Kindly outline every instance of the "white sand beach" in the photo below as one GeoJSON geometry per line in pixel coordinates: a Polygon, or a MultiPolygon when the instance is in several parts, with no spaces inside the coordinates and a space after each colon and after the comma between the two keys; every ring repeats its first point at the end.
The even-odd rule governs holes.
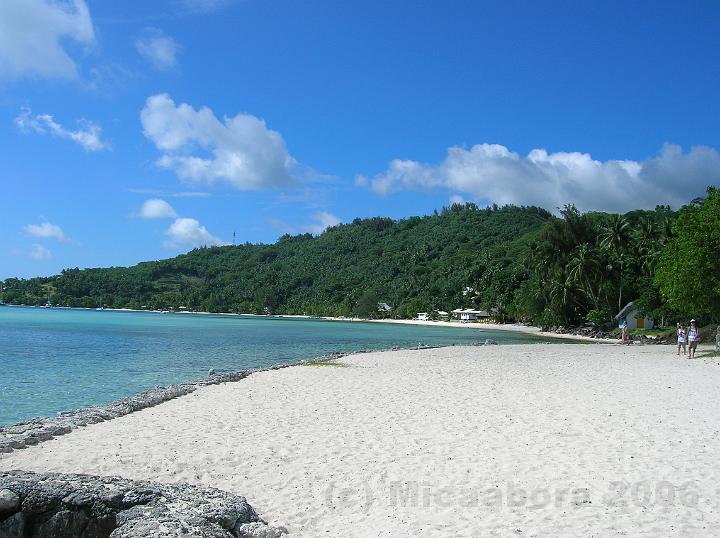
{"type": "Polygon", "coordinates": [[[332,318],[325,318],[323,319],[350,321],[357,321],[377,323],[390,323],[397,324],[451,327],[473,330],[496,330],[518,332],[534,335],[539,337],[555,339],[559,342],[563,340],[581,341],[599,343],[618,343],[618,339],[594,338],[589,336],[543,331],[540,327],[516,323],[499,323],[465,322],[453,320],[449,321],[437,321],[409,319],[381,319],[375,320],[332,318]]]}
{"type": "Polygon", "coordinates": [[[239,382],[201,388],[197,392],[121,418],[89,426],[31,448],[0,456],[0,468],[85,473],[215,486],[245,496],[271,524],[287,526],[291,536],[305,537],[648,536],[657,537],[719,536],[720,523],[720,365],[717,359],[686,360],[676,357],[671,346],[537,345],[462,347],[352,355],[338,361],[348,367],[302,366],[255,374],[239,382]]]}

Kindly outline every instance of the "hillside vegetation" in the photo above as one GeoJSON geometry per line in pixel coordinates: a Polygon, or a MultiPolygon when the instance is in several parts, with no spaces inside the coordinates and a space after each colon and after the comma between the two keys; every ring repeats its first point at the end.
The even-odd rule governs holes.
{"type": "MultiPolygon", "coordinates": [[[[606,324],[628,300],[636,300],[660,319],[690,315],[716,318],[715,301],[702,312],[693,312],[694,304],[672,297],[667,304],[660,290],[670,294],[672,281],[660,264],[682,263],[664,252],[665,245],[681,240],[673,231],[678,214],[661,205],[653,211],[634,211],[624,215],[601,213],[581,213],[571,206],[564,207],[558,219],[542,208],[513,206],[480,208],[472,204],[455,204],[434,215],[394,221],[388,218],[357,219],[351,223],[335,226],[316,237],[309,234],[282,237],[274,244],[251,244],[197,249],[171,259],[142,263],[128,268],[68,269],[55,277],[5,280],[4,302],[15,304],[44,304],[49,296],[53,304],[66,306],[205,310],[213,312],[245,312],[322,315],[411,317],[420,311],[449,310],[460,307],[497,308],[501,318],[532,321],[542,325],[573,325],[589,319],[606,324]],[[387,303],[393,310],[384,314],[376,310],[379,302],[387,303]]],[[[682,209],[680,223],[687,223],[691,212],[711,219],[698,209],[707,205],[710,214],[717,205],[718,191],[709,188],[707,199],[682,209]]],[[[707,224],[714,231],[717,223],[707,224]]]]}
{"type": "Polygon", "coordinates": [[[193,310],[273,313],[330,315],[373,314],[379,301],[393,305],[393,314],[402,317],[433,308],[472,305],[471,298],[462,294],[481,271],[484,260],[510,265],[528,236],[551,218],[544,209],[512,207],[480,209],[469,204],[453,206],[436,215],[394,221],[388,218],[357,219],[351,223],[332,227],[316,238],[311,235],[283,236],[273,245],[253,244],[197,249],[171,259],[141,263],[129,268],[69,269],[57,277],[6,281],[5,302],[43,305],[47,300],[46,288],[51,287],[51,302],[55,305],[168,308],[186,307],[193,310]]]}

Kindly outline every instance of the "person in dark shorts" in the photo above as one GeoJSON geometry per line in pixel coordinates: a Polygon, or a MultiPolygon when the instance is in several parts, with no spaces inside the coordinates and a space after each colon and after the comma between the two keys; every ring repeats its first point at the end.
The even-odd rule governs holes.
{"type": "Polygon", "coordinates": [[[678,347],[677,352],[678,356],[682,347],[683,355],[686,355],[687,351],[687,344],[686,346],[687,338],[687,333],[685,328],[683,324],[679,323],[677,325],[677,337],[678,347]]]}

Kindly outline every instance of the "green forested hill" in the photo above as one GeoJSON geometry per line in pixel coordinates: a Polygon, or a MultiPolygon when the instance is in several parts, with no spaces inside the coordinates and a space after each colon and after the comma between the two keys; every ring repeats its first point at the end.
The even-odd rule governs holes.
{"type": "Polygon", "coordinates": [[[582,214],[573,205],[564,207],[557,218],[542,208],[513,206],[480,208],[474,204],[454,205],[434,215],[393,221],[387,218],[370,218],[332,227],[320,235],[283,236],[274,244],[200,248],[171,259],[142,263],[129,268],[69,269],[55,277],[5,280],[4,302],[19,304],[44,304],[48,298],[55,305],[94,307],[117,307],[294,314],[410,317],[421,311],[450,310],[460,307],[497,308],[501,318],[526,319],[543,326],[574,325],[590,320],[600,324],[613,324],[613,316],[631,299],[657,319],[682,320],[700,316],[705,322],[720,320],[720,267],[717,252],[720,247],[720,190],[710,187],[706,198],[700,198],[676,212],[663,205],[652,211],[636,210],[623,215],[593,212],[582,214]],[[377,312],[381,302],[392,306],[391,314],[377,312]]]}
{"type": "Polygon", "coordinates": [[[493,306],[511,299],[512,291],[519,283],[513,275],[522,246],[552,217],[546,210],[532,207],[477,208],[474,204],[454,205],[438,214],[395,221],[386,218],[358,219],[351,223],[335,226],[316,238],[310,235],[284,236],[272,245],[243,245],[197,249],[175,258],[123,268],[65,270],[58,277],[24,280],[6,280],[5,302],[44,305],[50,290],[52,303],[58,305],[96,307],[102,305],[112,307],[186,308],[211,311],[298,313],[333,315],[372,315],[379,301],[393,306],[393,316],[403,317],[434,308],[447,309],[472,305],[472,293],[462,295],[465,287],[474,287],[493,270],[503,279],[492,282],[495,291],[484,298],[493,306]],[[512,266],[513,271],[502,271],[512,266]]]}

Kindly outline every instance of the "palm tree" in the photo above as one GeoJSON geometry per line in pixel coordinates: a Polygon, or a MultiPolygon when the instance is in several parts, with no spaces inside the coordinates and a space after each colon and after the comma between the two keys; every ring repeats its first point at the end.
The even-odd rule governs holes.
{"type": "Polygon", "coordinates": [[[634,232],[634,238],[641,261],[641,268],[647,276],[652,276],[655,267],[657,263],[661,247],[658,230],[653,219],[646,217],[640,221],[638,229],[634,232]]]}
{"type": "Polygon", "coordinates": [[[647,248],[657,240],[658,233],[654,220],[648,217],[645,217],[640,220],[639,225],[634,235],[637,244],[640,249],[647,248]]]}
{"type": "Polygon", "coordinates": [[[568,267],[568,276],[572,283],[580,284],[581,290],[590,296],[594,307],[598,306],[597,296],[593,289],[591,282],[591,278],[596,274],[599,264],[595,251],[588,243],[583,243],[576,248],[573,252],[568,267]]]}
{"type": "Polygon", "coordinates": [[[600,245],[614,255],[618,263],[620,271],[619,282],[618,311],[622,310],[622,289],[623,267],[624,262],[623,255],[629,244],[631,237],[631,231],[630,226],[626,219],[622,215],[612,214],[606,225],[602,227],[600,234],[600,245]]]}
{"type": "Polygon", "coordinates": [[[641,267],[646,276],[653,276],[658,265],[662,250],[662,246],[659,242],[655,242],[641,251],[642,257],[641,267]]]}
{"type": "Polygon", "coordinates": [[[669,216],[665,215],[661,218],[658,229],[659,233],[659,240],[663,246],[672,236],[672,229],[674,222],[669,216]]]}
{"type": "Polygon", "coordinates": [[[568,324],[570,316],[569,315],[573,300],[573,287],[569,278],[561,271],[557,271],[548,283],[549,285],[549,297],[556,307],[556,311],[561,313],[564,323],[568,324]]]}

